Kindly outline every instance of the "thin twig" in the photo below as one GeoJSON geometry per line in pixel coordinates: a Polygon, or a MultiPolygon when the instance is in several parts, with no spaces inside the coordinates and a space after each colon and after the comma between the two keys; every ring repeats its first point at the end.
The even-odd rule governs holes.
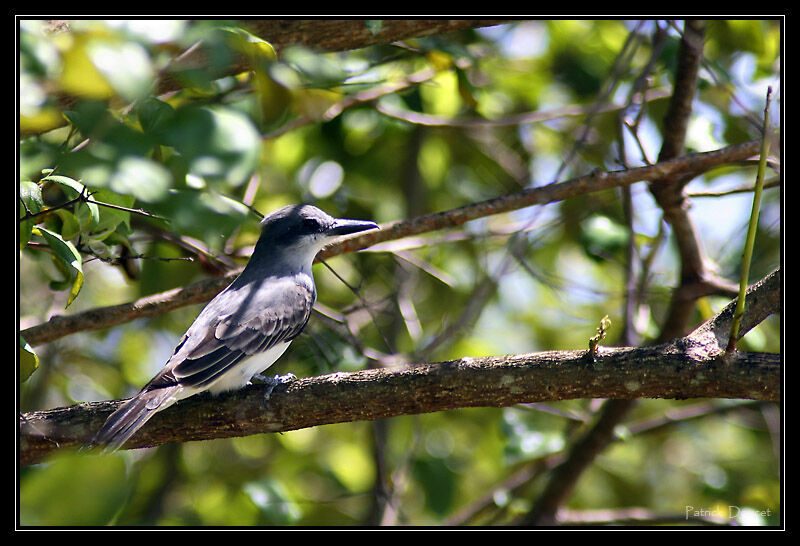
{"type": "Polygon", "coordinates": [[[60,209],[66,208],[80,202],[88,203],[118,210],[169,222],[168,218],[139,209],[130,208],[94,200],[90,198],[96,192],[88,192],[88,186],[84,185],[78,196],[72,199],[60,204],[32,214],[26,207],[26,214],[18,220],[21,223],[36,217],[45,215],[60,209]]]}
{"type": "Polygon", "coordinates": [[[101,206],[135,214],[168,222],[169,222],[169,219],[165,217],[148,212],[142,209],[135,209],[112,204],[93,200],[87,197],[85,202],[95,204],[101,206]]]}
{"type": "MultiPolygon", "coordinates": [[[[722,197],[743,193],[749,193],[757,191],[755,186],[741,186],[743,187],[738,187],[716,192],[697,192],[687,193],[687,197],[693,198],[722,197]]],[[[764,181],[762,189],[767,189],[781,186],[780,185],[780,177],[775,177],[768,180],[764,181]]]]}
{"type": "MultiPolygon", "coordinates": [[[[377,111],[389,117],[417,125],[433,127],[491,127],[540,123],[566,117],[574,117],[608,112],[625,108],[628,105],[608,104],[581,106],[567,106],[547,110],[514,114],[495,119],[477,118],[450,118],[403,109],[396,106],[383,103],[379,103],[375,105],[377,111]]],[[[666,89],[652,89],[641,95],[642,103],[667,97],[671,92],[666,89]]]]}
{"type": "Polygon", "coordinates": [[[381,328],[369,304],[364,299],[359,292],[357,288],[353,286],[342,277],[324,260],[319,260],[326,268],[356,296],[370,316],[376,328],[382,337],[388,350],[394,352],[388,338],[381,328]]]}
{"type": "Polygon", "coordinates": [[[87,202],[88,196],[84,197],[84,192],[87,188],[84,186],[77,197],[60,204],[35,213],[30,212],[26,205],[26,214],[19,219],[19,223],[41,216],[48,214],[54,211],[66,208],[78,202],[87,202]]]}

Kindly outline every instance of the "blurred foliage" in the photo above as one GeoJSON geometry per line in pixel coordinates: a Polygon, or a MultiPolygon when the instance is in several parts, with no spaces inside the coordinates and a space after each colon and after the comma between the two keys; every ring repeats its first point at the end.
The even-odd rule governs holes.
{"type": "MultiPolygon", "coordinates": [[[[335,53],[288,47],[276,52],[266,36],[256,37],[235,23],[220,21],[19,21],[19,162],[20,328],[38,324],[69,306],[69,313],[114,304],[185,285],[242,264],[258,235],[257,215],[289,203],[312,202],[335,215],[388,222],[452,208],[592,171],[621,169],[620,138],[630,167],[657,158],[667,93],[624,111],[632,131],[619,130],[619,113],[652,56],[653,65],[644,82],[650,90],[670,90],[682,25],[658,21],[529,21],[335,53]],[[420,83],[361,102],[358,94],[430,70],[420,83]],[[565,106],[584,110],[537,123],[501,122],[517,114],[552,111],[565,106]],[[204,62],[185,66],[175,59],[200,41],[204,62]],[[243,56],[252,70],[232,75],[225,70],[243,56]],[[160,94],[157,83],[168,76],[179,83],[178,89],[160,94]],[[331,117],[329,108],[351,98],[356,104],[331,117]],[[490,125],[459,126],[460,119],[495,121],[490,125]],[[413,123],[417,113],[434,117],[435,124],[413,123]]],[[[597,403],[581,400],[526,407],[471,409],[183,445],[99,457],[63,456],[19,472],[21,525],[358,525],[379,523],[374,504],[391,485],[392,523],[419,525],[450,523],[505,524],[528,509],[540,480],[518,488],[514,477],[559,453],[589,421],[597,403]]],[[[371,251],[329,260],[336,272],[359,290],[358,298],[325,267],[316,267],[320,303],[348,315],[362,345],[377,353],[400,353],[419,361],[556,349],[583,349],[604,314],[617,326],[623,323],[626,248],[632,240],[639,265],[654,251],[634,326],[643,344],[655,337],[679,274],[678,256],[662,229],[660,212],[643,183],[632,186],[633,234],[628,229],[619,191],[608,191],[474,221],[461,228],[395,242],[385,251],[371,251]]],[[[582,478],[568,505],[572,509],[646,507],[657,513],[683,514],[686,508],[740,507],[752,524],[777,524],[780,504],[777,412],[773,406],[718,400],[724,411],[642,432],[624,433],[582,478]]],[[[159,369],[200,308],[195,306],[111,329],[71,335],[35,350],[20,340],[20,411],[133,394],[159,369]]],[[[701,152],[755,138],[767,84],[780,90],[780,21],[709,21],[704,66],[686,145],[701,152]]],[[[735,281],[751,202],[750,193],[694,199],[692,212],[709,257],[721,275],[735,281]]],[[[317,316],[274,369],[309,375],[376,364],[317,316]]],[[[780,264],[780,192],[766,190],[750,279],[758,279],[780,264]]],[[[723,190],[753,183],[754,167],[718,168],[692,181],[688,191],[723,190]]],[[[747,350],[780,352],[780,323],[773,317],[743,339],[747,350]]],[[[645,400],[630,417],[634,422],[691,407],[693,401],[645,400]]],[[[727,300],[707,297],[698,304],[696,324],[720,310],[727,300]]],[[[613,325],[604,343],[613,344],[621,328],[613,325]]],[[[366,21],[371,32],[380,32],[381,21],[366,21]]],[[[772,124],[781,118],[778,92],[772,124]]]]}

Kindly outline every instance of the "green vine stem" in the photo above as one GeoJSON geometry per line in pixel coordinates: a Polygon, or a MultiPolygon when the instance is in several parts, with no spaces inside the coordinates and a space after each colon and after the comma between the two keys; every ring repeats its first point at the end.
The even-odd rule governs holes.
{"type": "Polygon", "coordinates": [[[756,230],[758,223],[762,190],[770,144],[769,133],[769,113],[772,88],[768,87],[766,97],[766,104],[764,110],[764,118],[760,154],[751,215],[742,260],[738,299],[734,314],[729,341],[725,352],[730,353],[734,350],[738,336],[738,332],[745,305],[745,294],[748,283],[750,266],[754,247],[756,230]]]}

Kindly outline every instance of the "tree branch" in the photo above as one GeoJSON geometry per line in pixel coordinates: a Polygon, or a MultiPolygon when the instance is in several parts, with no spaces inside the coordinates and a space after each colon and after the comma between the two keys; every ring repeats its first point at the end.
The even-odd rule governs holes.
{"type": "MultiPolygon", "coordinates": [[[[781,375],[780,354],[737,352],[725,357],[726,334],[718,337],[715,332],[726,333],[725,324],[732,316],[734,302],[690,335],[659,346],[636,348],[599,348],[594,360],[584,351],[556,351],[458,360],[418,365],[401,369],[374,369],[299,379],[277,390],[265,406],[262,386],[254,385],[215,398],[204,394],[186,399],[156,415],[127,445],[129,449],[170,443],[286,431],[326,424],[374,419],[470,407],[503,407],[515,404],[581,398],[741,398],[772,401],[781,399],[781,375]]],[[[53,452],[85,444],[122,401],[103,401],[28,413],[20,415],[20,465],[36,464],[53,452]]],[[[779,270],[749,288],[742,332],[781,307],[781,275],[779,270]]]]}
{"type": "MultiPolygon", "coordinates": [[[[664,218],[672,228],[679,252],[681,268],[679,285],[673,292],[667,317],[657,341],[662,342],[684,335],[697,298],[714,293],[733,293],[734,285],[717,277],[709,271],[700,240],[690,217],[683,187],[699,173],[684,172],[665,175],[651,180],[650,191],[664,212],[664,218]]],[[[605,403],[596,422],[573,443],[565,460],[556,467],[548,479],[543,492],[523,520],[528,525],[554,524],[558,507],[566,501],[581,475],[612,440],[614,426],[624,418],[635,404],[635,400],[612,399],[605,403]]],[[[688,19],[685,23],[678,57],[673,92],[663,123],[663,141],[658,161],[670,160],[683,153],[688,126],[699,77],[698,72],[703,56],[705,21],[688,19]]],[[[710,348],[719,355],[720,346],[716,330],[713,334],[702,336],[702,340],[707,342],[706,350],[710,348]]],[[[703,346],[700,341],[688,335],[691,347],[703,346]]]]}
{"type": "MultiPolygon", "coordinates": [[[[529,525],[550,525],[555,524],[559,508],[567,499],[585,470],[608,445],[614,438],[613,429],[635,406],[636,400],[617,397],[606,402],[599,413],[597,420],[571,444],[568,454],[554,469],[533,507],[522,519],[522,523],[529,525]]],[[[677,350],[702,359],[714,355],[719,365],[725,367],[728,361],[726,351],[737,300],[734,300],[714,317],[700,326],[687,336],[673,341],[677,350]]],[[[742,325],[741,335],[759,323],[770,314],[781,309],[781,270],[777,270],[749,288],[746,295],[747,323],[742,325]]],[[[780,400],[780,391],[778,387],[777,397],[770,401],[780,400]]],[[[780,366],[775,371],[780,375],[780,366]]]]}
{"type": "MultiPolygon", "coordinates": [[[[670,302],[670,307],[659,340],[663,341],[684,334],[687,322],[697,299],[708,294],[733,290],[735,285],[723,281],[709,272],[702,245],[690,216],[684,187],[697,173],[680,173],[653,180],[650,185],[651,194],[664,212],[664,218],[672,228],[680,256],[681,271],[679,285],[674,292],[670,302]]],[[[705,22],[701,20],[686,20],[684,27],[677,63],[673,93],[663,123],[663,141],[659,156],[659,161],[670,159],[683,153],[688,125],[699,78],[699,70],[703,56],[705,22]]]]}
{"type": "Polygon", "coordinates": [[[674,88],[667,112],[664,118],[664,139],[659,156],[659,160],[674,158],[682,154],[689,121],[692,111],[692,104],[696,93],[700,67],[702,62],[706,22],[701,20],[687,20],[682,35],[681,45],[678,54],[674,88]]]}
{"type": "Polygon", "coordinates": [[[389,43],[416,37],[438,35],[466,29],[497,25],[510,22],[506,19],[453,19],[385,19],[370,28],[363,19],[310,19],[306,20],[257,19],[240,21],[241,25],[278,48],[290,45],[302,45],[320,51],[342,51],[389,43]]]}
{"type": "MultiPolygon", "coordinates": [[[[708,152],[691,154],[653,165],[617,171],[597,172],[567,181],[533,188],[457,208],[382,225],[380,229],[343,239],[325,248],[318,256],[319,260],[366,248],[382,242],[457,226],[471,220],[539,204],[547,204],[575,196],[622,186],[683,172],[701,173],[722,164],[740,161],[758,153],[760,141],[756,140],[708,152]]],[[[105,328],[145,317],[156,316],[175,309],[209,300],[226,287],[242,270],[237,270],[223,277],[205,280],[188,286],[149,296],[129,303],[94,309],[68,316],[55,315],[46,322],[23,330],[19,334],[32,346],[37,346],[76,332],[105,328]]]]}

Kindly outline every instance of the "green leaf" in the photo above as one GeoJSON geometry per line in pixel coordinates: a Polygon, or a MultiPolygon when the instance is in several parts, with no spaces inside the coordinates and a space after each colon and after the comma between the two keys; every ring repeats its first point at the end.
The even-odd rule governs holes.
{"type": "Polygon", "coordinates": [[[150,89],[153,83],[153,69],[147,51],[139,44],[134,42],[120,43],[111,43],[99,40],[88,43],[87,53],[92,63],[116,92],[127,101],[132,101],[145,95],[150,89]]]}
{"type": "Polygon", "coordinates": [[[149,97],[137,105],[136,109],[137,117],[144,132],[159,135],[175,116],[175,111],[173,107],[167,103],[153,97],[149,97]]]}
{"type": "Polygon", "coordinates": [[[441,517],[446,514],[452,509],[456,493],[456,482],[455,475],[442,458],[427,457],[414,460],[413,473],[422,485],[425,496],[425,505],[432,511],[441,517]]]}
{"type": "Polygon", "coordinates": [[[581,222],[580,241],[587,255],[598,261],[605,260],[624,249],[628,239],[628,232],[625,227],[606,216],[600,215],[594,215],[581,222]]]}
{"type": "Polygon", "coordinates": [[[61,175],[50,175],[40,179],[44,182],[53,182],[65,189],[65,192],[70,199],[73,199],[79,195],[84,191],[85,185],[79,181],[67,176],[61,175]]]}
{"type": "Polygon", "coordinates": [[[65,307],[69,307],[79,293],[84,281],[84,276],[82,270],[82,262],[80,254],[73,244],[63,239],[60,235],[40,226],[33,228],[34,233],[43,237],[53,251],[53,258],[55,262],[66,273],[67,277],[64,281],[58,282],[51,282],[51,288],[69,288],[69,296],[65,307]]]}
{"type": "Polygon", "coordinates": [[[131,195],[137,199],[150,203],[161,200],[166,196],[171,180],[170,172],[161,165],[151,160],[135,156],[128,156],[120,159],[116,170],[111,176],[109,182],[110,188],[116,192],[122,194],[131,195]]]}
{"type": "MultiPolygon", "coordinates": [[[[97,221],[92,228],[92,237],[96,239],[103,239],[107,236],[115,231],[120,224],[123,224],[127,231],[130,227],[130,219],[131,213],[126,211],[100,205],[94,204],[98,211],[99,216],[97,221]]],[[[128,208],[132,208],[135,202],[135,198],[130,195],[123,195],[107,190],[100,190],[92,194],[92,200],[102,203],[128,208]]]]}
{"type": "Polygon", "coordinates": [[[83,229],[94,230],[100,219],[100,213],[98,205],[92,202],[80,202],[76,208],[76,213],[82,225],[83,229]]]}
{"type": "MultiPolygon", "coordinates": [[[[99,220],[99,211],[96,204],[85,202],[76,202],[72,212],[60,208],[54,212],[61,218],[63,224],[61,235],[65,240],[69,240],[86,231],[92,230],[99,220]]],[[[64,175],[49,175],[42,178],[42,182],[52,182],[61,187],[68,199],[74,199],[81,195],[88,198],[88,188],[80,181],[64,175]]]]}
{"type": "Polygon", "coordinates": [[[151,211],[162,216],[170,219],[170,225],[180,233],[201,239],[207,242],[212,248],[227,237],[248,218],[249,210],[246,206],[226,195],[210,190],[172,190],[166,199],[151,207],[151,211]]]}
{"type": "Polygon", "coordinates": [[[52,212],[60,218],[62,222],[60,233],[61,238],[68,241],[76,237],[80,234],[81,230],[80,222],[79,221],[75,214],[65,209],[58,209],[52,212]]]}
{"type": "Polygon", "coordinates": [[[19,190],[20,194],[20,198],[25,204],[28,210],[32,213],[39,213],[44,207],[41,189],[40,185],[31,181],[21,181],[19,190]]]}
{"type": "Polygon", "coordinates": [[[39,363],[38,356],[30,345],[21,336],[19,337],[20,351],[20,359],[19,366],[20,382],[26,381],[38,367],[39,363]]]}
{"type": "Polygon", "coordinates": [[[255,35],[239,27],[221,27],[219,30],[226,33],[232,47],[238,51],[247,55],[251,64],[254,69],[258,69],[258,65],[264,61],[270,62],[276,60],[277,56],[273,47],[270,43],[255,35]]]}
{"type": "Polygon", "coordinates": [[[175,118],[165,131],[165,144],[172,146],[187,160],[190,174],[196,175],[210,183],[219,182],[237,186],[247,181],[258,163],[261,145],[260,137],[252,122],[245,116],[231,109],[221,107],[211,108],[188,106],[177,110],[175,118]]]}
{"type": "MultiPolygon", "coordinates": [[[[41,211],[44,207],[41,190],[39,185],[31,181],[20,181],[19,197],[21,201],[19,207],[19,217],[22,218],[29,212],[35,214],[41,211]]],[[[27,244],[36,221],[35,219],[30,219],[20,223],[19,241],[20,249],[24,248],[27,244]]]]}
{"type": "Polygon", "coordinates": [[[341,84],[348,78],[349,74],[343,69],[333,60],[329,57],[320,55],[307,48],[298,45],[294,45],[286,48],[282,53],[283,58],[291,65],[302,73],[307,78],[309,86],[324,89],[341,84]]]}

